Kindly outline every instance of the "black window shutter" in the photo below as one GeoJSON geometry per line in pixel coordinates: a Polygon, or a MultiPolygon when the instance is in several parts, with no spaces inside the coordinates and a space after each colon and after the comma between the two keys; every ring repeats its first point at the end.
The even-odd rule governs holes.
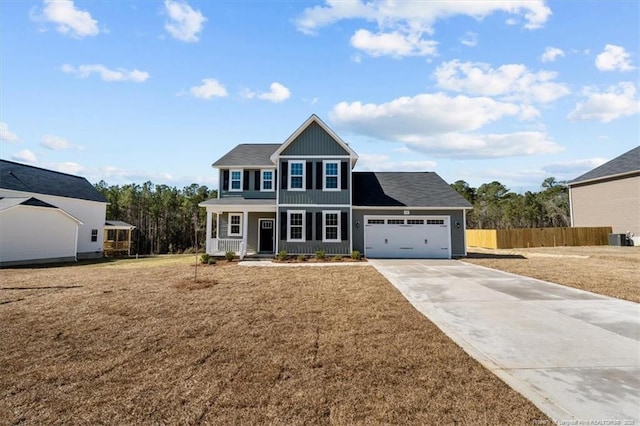
{"type": "Polygon", "coordinates": [[[243,182],[243,190],[249,190],[249,182],[250,178],[248,169],[244,171],[243,182]]]}
{"type": "Polygon", "coordinates": [[[262,172],[260,170],[256,170],[255,172],[254,170],[254,190],[259,191],[261,188],[261,176],[262,172]]]}
{"type": "Polygon", "coordinates": [[[313,181],[312,164],[314,164],[310,161],[306,161],[306,172],[305,170],[306,177],[306,189],[309,190],[313,189],[313,181]]]}
{"type": "Polygon", "coordinates": [[[316,212],[316,240],[322,240],[322,212],[316,212]]]}
{"type": "Polygon", "coordinates": [[[282,175],[281,178],[281,189],[286,190],[287,188],[288,165],[288,161],[283,161],[281,164],[282,175]]]}
{"type": "Polygon", "coordinates": [[[344,161],[342,162],[341,163],[341,188],[344,190],[348,189],[348,162],[344,161]]]}
{"type": "Polygon", "coordinates": [[[225,191],[228,191],[229,187],[229,170],[224,170],[223,173],[223,185],[222,189],[225,191]]]}
{"type": "Polygon", "coordinates": [[[323,189],[323,163],[321,162],[316,162],[316,189],[321,190],[323,189]]]}
{"type": "Polygon", "coordinates": [[[280,222],[280,239],[282,240],[286,240],[287,238],[287,213],[285,212],[281,212],[280,217],[281,217],[280,222]]]}
{"type": "Polygon", "coordinates": [[[312,234],[313,230],[312,219],[312,213],[307,211],[306,216],[306,241],[311,241],[313,238],[312,234]]]}
{"type": "Polygon", "coordinates": [[[343,241],[347,241],[348,239],[348,228],[349,230],[348,213],[346,212],[342,212],[341,215],[341,240],[343,241]]]}

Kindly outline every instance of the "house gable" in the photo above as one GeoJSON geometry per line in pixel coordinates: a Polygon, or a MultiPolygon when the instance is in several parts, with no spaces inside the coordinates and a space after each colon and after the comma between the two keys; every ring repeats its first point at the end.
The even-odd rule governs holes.
{"type": "Polygon", "coordinates": [[[288,156],[306,156],[311,155],[318,156],[333,155],[348,156],[351,154],[315,121],[309,124],[282,152],[281,155],[288,156]]]}

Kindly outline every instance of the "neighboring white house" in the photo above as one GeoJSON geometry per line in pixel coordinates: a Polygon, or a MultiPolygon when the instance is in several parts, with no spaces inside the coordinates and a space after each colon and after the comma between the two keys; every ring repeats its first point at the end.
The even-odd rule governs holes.
{"type": "Polygon", "coordinates": [[[85,178],[4,160],[0,160],[0,200],[3,206],[0,212],[0,265],[93,258],[102,257],[107,200],[85,178]],[[74,252],[69,256],[70,246],[69,240],[74,242],[74,252]]]}

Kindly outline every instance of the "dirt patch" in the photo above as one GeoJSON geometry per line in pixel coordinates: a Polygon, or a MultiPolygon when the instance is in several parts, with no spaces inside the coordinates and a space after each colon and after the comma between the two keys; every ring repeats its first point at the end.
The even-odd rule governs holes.
{"type": "Polygon", "coordinates": [[[13,287],[40,287],[45,282],[81,288],[24,290],[47,293],[0,306],[0,323],[4,324],[0,346],[0,418],[9,423],[101,423],[326,424],[530,424],[535,420],[549,420],[533,405],[476,362],[405,301],[398,291],[372,268],[358,265],[348,268],[243,268],[235,264],[198,268],[202,285],[193,282],[193,259],[168,259],[167,264],[155,260],[66,268],[1,270],[2,285],[13,287]]]}
{"type": "Polygon", "coordinates": [[[640,247],[592,246],[594,247],[554,247],[506,250],[492,250],[471,248],[467,262],[548,281],[634,302],[640,302],[640,247]]]}

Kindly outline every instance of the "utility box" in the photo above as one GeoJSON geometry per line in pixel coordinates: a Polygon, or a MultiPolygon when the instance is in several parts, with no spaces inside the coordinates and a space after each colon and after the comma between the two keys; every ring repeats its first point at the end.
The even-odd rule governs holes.
{"type": "Polygon", "coordinates": [[[626,246],[626,235],[624,234],[608,234],[608,241],[610,246],[626,246]]]}

